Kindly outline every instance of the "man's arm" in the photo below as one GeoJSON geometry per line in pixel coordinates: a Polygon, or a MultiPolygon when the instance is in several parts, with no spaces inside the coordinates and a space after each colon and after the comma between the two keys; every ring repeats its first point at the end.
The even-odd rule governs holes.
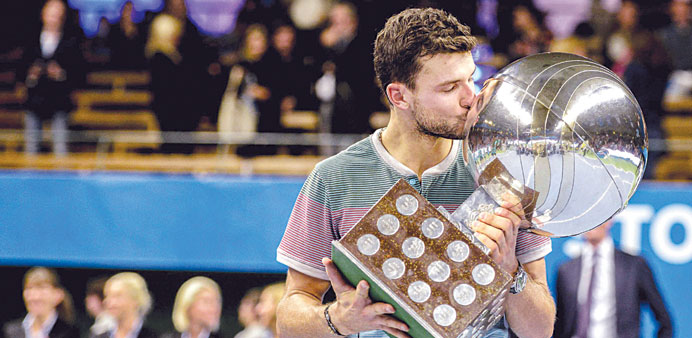
{"type": "MultiPolygon", "coordinates": [[[[554,302],[547,285],[546,271],[544,258],[522,265],[529,276],[526,286],[523,291],[515,295],[509,294],[506,305],[506,317],[512,330],[520,337],[548,337],[552,335],[556,311],[554,302]]],[[[517,237],[519,226],[524,220],[523,207],[517,203],[505,202],[492,213],[482,213],[478,220],[473,223],[473,229],[480,240],[491,250],[490,255],[493,260],[510,273],[516,273],[519,264],[515,254],[517,237]]]]}
{"type": "Polygon", "coordinates": [[[556,310],[555,305],[547,284],[545,260],[542,258],[522,265],[529,277],[525,289],[518,294],[509,294],[506,305],[506,317],[509,324],[513,331],[520,337],[551,337],[553,330],[556,310]]]}
{"type": "Polygon", "coordinates": [[[322,305],[322,298],[331,285],[337,297],[337,301],[329,305],[329,312],[333,325],[340,333],[345,335],[372,330],[383,330],[397,337],[405,338],[410,336],[404,333],[409,329],[405,324],[388,315],[395,312],[391,305],[384,303],[373,303],[368,296],[369,286],[366,281],[361,281],[355,289],[344,280],[334,263],[326,257],[323,261],[330,280],[326,281],[304,274],[293,269],[289,269],[286,283],[287,290],[277,309],[277,325],[279,337],[337,337],[331,331],[325,319],[324,312],[327,305],[322,305]]]}

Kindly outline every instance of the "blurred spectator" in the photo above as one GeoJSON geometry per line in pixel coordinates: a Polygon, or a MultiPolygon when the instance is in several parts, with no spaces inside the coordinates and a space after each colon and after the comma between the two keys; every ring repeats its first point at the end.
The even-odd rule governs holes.
{"type": "Polygon", "coordinates": [[[89,334],[95,336],[103,333],[108,332],[114,328],[116,324],[112,316],[106,311],[104,303],[104,289],[107,278],[103,277],[91,280],[87,283],[86,292],[84,303],[88,316],[94,319],[94,321],[89,330],[89,334]]]}
{"type": "Polygon", "coordinates": [[[61,285],[57,273],[53,270],[42,267],[33,267],[24,275],[23,294],[27,314],[23,320],[18,320],[7,323],[3,328],[4,338],[79,338],[79,330],[72,324],[74,320],[74,311],[71,296],[61,285]]]}
{"type": "Polygon", "coordinates": [[[603,45],[601,37],[597,35],[589,23],[583,22],[577,26],[573,35],[567,38],[561,39],[557,39],[551,42],[549,49],[552,52],[562,52],[575,54],[590,58],[591,59],[602,64],[604,60],[603,55],[603,45]]]}
{"type": "Polygon", "coordinates": [[[111,67],[118,69],[136,70],[145,68],[146,63],[144,56],[145,34],[142,26],[134,22],[134,4],[130,1],[126,1],[121,8],[119,21],[111,27],[108,36],[108,41],[111,52],[111,67]]]}
{"type": "Polygon", "coordinates": [[[83,51],[86,62],[91,66],[106,67],[110,62],[111,56],[111,52],[108,40],[108,36],[111,30],[110,25],[105,17],[101,17],[98,26],[95,36],[89,39],[86,39],[82,44],[83,51]]]}
{"type": "Polygon", "coordinates": [[[25,47],[22,65],[17,77],[28,88],[27,95],[25,121],[25,152],[29,155],[35,155],[39,150],[43,121],[51,119],[53,150],[56,156],[65,156],[68,151],[67,143],[68,115],[73,107],[70,97],[71,92],[82,82],[84,77],[83,68],[84,62],[79,46],[79,38],[76,30],[65,27],[66,15],[66,4],[60,0],[48,0],[43,7],[41,13],[42,26],[39,34],[29,41],[25,47]]]}
{"type": "Polygon", "coordinates": [[[616,15],[622,4],[622,0],[591,0],[591,9],[588,22],[593,29],[596,36],[603,40],[614,30],[616,22],[616,15]]]}
{"type": "MultiPolygon", "coordinates": [[[[258,24],[253,24],[246,29],[240,53],[240,60],[238,64],[242,78],[238,92],[239,98],[248,109],[248,115],[254,114],[257,122],[255,130],[259,132],[280,132],[280,117],[278,109],[273,109],[279,105],[273,98],[270,86],[275,73],[279,73],[278,69],[272,68],[267,64],[266,54],[269,44],[267,31],[265,26],[258,24]]],[[[238,152],[242,156],[265,155],[276,153],[276,146],[258,146],[250,145],[239,147],[238,152]]],[[[244,120],[250,117],[243,116],[244,120]]]]}
{"type": "MultiPolygon", "coordinates": [[[[265,67],[276,71],[269,73],[271,74],[269,87],[272,92],[272,100],[276,101],[273,108],[281,112],[289,111],[293,110],[297,107],[304,107],[314,106],[309,102],[310,92],[310,84],[309,79],[305,76],[308,70],[303,60],[303,55],[300,55],[296,49],[296,30],[291,24],[281,24],[275,28],[271,38],[271,48],[267,51],[265,67]]],[[[281,129],[279,123],[280,112],[268,123],[273,124],[277,130],[281,129]]],[[[260,127],[264,123],[260,117],[260,127]]]]}
{"type": "Polygon", "coordinates": [[[692,45],[692,28],[691,5],[689,0],[671,0],[669,9],[670,11],[671,25],[661,31],[661,38],[663,43],[671,58],[674,69],[679,70],[692,70],[692,53],[690,49],[692,45]]]}
{"type": "MultiPolygon", "coordinates": [[[[589,0],[532,0],[536,8],[545,14],[545,25],[550,31],[552,35],[555,39],[562,39],[571,36],[574,32],[574,30],[579,23],[586,21],[590,18],[592,3],[599,1],[589,0]]],[[[608,3],[613,2],[613,0],[601,0],[600,3],[608,3]]]]}
{"type": "MultiPolygon", "coordinates": [[[[638,33],[632,44],[633,56],[624,73],[624,81],[635,96],[643,112],[648,131],[648,137],[654,139],[664,139],[665,135],[661,127],[661,123],[664,116],[662,105],[664,93],[667,85],[667,80],[672,69],[670,61],[665,49],[659,39],[653,34],[649,32],[638,33]]],[[[644,178],[653,180],[657,161],[662,152],[650,150],[647,165],[649,169],[645,171],[644,178]]]]}
{"type": "Polygon", "coordinates": [[[197,28],[189,18],[185,0],[166,0],[166,5],[163,13],[173,16],[183,23],[178,48],[179,52],[182,57],[181,68],[185,81],[189,84],[186,93],[188,108],[187,114],[192,121],[189,126],[181,131],[189,131],[197,129],[200,119],[204,118],[205,122],[215,122],[226,82],[226,78],[221,72],[221,66],[218,60],[218,51],[203,39],[197,28]]]}
{"type": "Polygon", "coordinates": [[[369,118],[374,106],[372,102],[377,102],[377,91],[374,84],[374,72],[369,54],[362,52],[371,48],[364,38],[359,36],[358,23],[358,14],[354,5],[347,2],[338,2],[330,9],[328,24],[321,32],[319,38],[322,55],[317,57],[317,65],[321,65],[322,76],[316,84],[316,94],[321,101],[332,103],[329,111],[322,111],[323,119],[330,123],[327,127],[333,133],[366,133],[370,131],[369,118]]]}
{"type": "Polygon", "coordinates": [[[659,324],[656,337],[663,338],[673,337],[673,328],[670,317],[659,291],[652,272],[644,258],[627,254],[615,248],[609,232],[613,221],[609,221],[583,235],[586,240],[580,256],[564,263],[559,267],[556,286],[557,317],[553,338],[593,338],[610,337],[629,338],[640,337],[640,306],[648,303],[659,324]]]}
{"type": "Polygon", "coordinates": [[[261,288],[252,288],[246,292],[240,302],[238,309],[238,321],[244,328],[243,330],[234,336],[234,338],[266,337],[270,334],[267,328],[260,323],[257,308],[261,292],[261,288]]]}
{"type": "Polygon", "coordinates": [[[672,0],[669,7],[671,22],[670,26],[663,29],[660,34],[663,43],[670,56],[674,70],[669,79],[669,84],[665,94],[667,100],[675,101],[681,97],[688,97],[692,96],[692,52],[690,52],[690,46],[692,46],[692,30],[691,5],[689,0],[672,0]]]}
{"type": "Polygon", "coordinates": [[[623,1],[622,5],[616,16],[617,22],[617,28],[606,40],[605,50],[606,56],[609,61],[610,68],[617,74],[622,77],[629,62],[631,61],[633,54],[632,46],[635,35],[641,32],[639,24],[639,6],[632,1],[623,1]]]}
{"type": "MultiPolygon", "coordinates": [[[[194,109],[197,102],[190,97],[191,88],[197,85],[187,78],[182,65],[183,58],[178,48],[182,32],[182,23],[176,18],[167,14],[160,14],[154,18],[151,24],[149,38],[145,47],[145,54],[149,61],[151,76],[150,86],[153,96],[152,109],[158,121],[161,131],[191,131],[195,130],[198,119],[194,109]]],[[[174,144],[175,140],[167,140],[161,149],[164,153],[181,152],[192,153],[192,146],[185,144],[174,144]]]]}
{"type": "Polygon", "coordinates": [[[260,324],[269,329],[270,333],[269,337],[273,338],[277,337],[276,312],[277,307],[280,301],[284,297],[286,287],[284,282],[280,282],[278,283],[270,284],[263,289],[257,305],[257,311],[259,318],[260,324]]]}
{"type": "Polygon", "coordinates": [[[146,281],[139,274],[132,272],[123,272],[110,277],[106,283],[104,289],[106,310],[112,315],[116,322],[116,326],[109,331],[98,335],[93,335],[90,337],[103,338],[156,338],[157,336],[154,332],[144,326],[144,319],[151,309],[152,305],[152,299],[147,287],[146,281]]]}
{"type": "Polygon", "coordinates": [[[222,305],[222,300],[221,291],[217,283],[207,277],[197,276],[186,281],[179,289],[175,299],[172,316],[173,323],[178,333],[173,333],[162,335],[162,338],[216,338],[220,336],[216,332],[219,328],[222,305]]]}
{"type": "Polygon", "coordinates": [[[512,23],[514,36],[509,45],[508,56],[510,61],[512,61],[530,55],[547,51],[552,38],[548,30],[542,26],[542,22],[541,13],[528,6],[519,5],[514,7],[512,14],[512,23]]]}

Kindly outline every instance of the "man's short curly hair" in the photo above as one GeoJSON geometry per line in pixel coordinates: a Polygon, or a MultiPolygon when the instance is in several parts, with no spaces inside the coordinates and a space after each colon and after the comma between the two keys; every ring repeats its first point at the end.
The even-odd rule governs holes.
{"type": "Polygon", "coordinates": [[[476,40],[470,33],[470,28],[460,23],[454,16],[440,9],[426,8],[411,8],[403,11],[389,18],[386,23],[384,28],[379,32],[375,41],[374,54],[374,66],[379,86],[384,92],[387,85],[393,82],[401,82],[413,89],[415,77],[422,67],[419,61],[420,57],[431,56],[440,53],[469,52],[476,46],[476,40]]]}

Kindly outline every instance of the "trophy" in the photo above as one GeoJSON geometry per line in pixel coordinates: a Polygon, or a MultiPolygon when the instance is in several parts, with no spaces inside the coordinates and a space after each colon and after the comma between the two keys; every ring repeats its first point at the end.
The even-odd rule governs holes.
{"type": "Polygon", "coordinates": [[[470,171],[481,187],[487,186],[487,171],[497,171],[492,167],[499,167],[507,171],[505,177],[517,187],[518,197],[530,196],[531,203],[522,202],[527,218],[531,224],[526,230],[542,235],[554,237],[573,236],[595,228],[625,208],[643,176],[646,163],[648,140],[642,111],[630,90],[611,70],[589,59],[568,53],[545,53],[525,57],[507,66],[487,81],[472,106],[467,123],[471,124],[464,148],[464,156],[470,171]]]}
{"type": "Polygon", "coordinates": [[[487,250],[473,235],[470,230],[450,221],[443,208],[437,209],[403,179],[397,182],[363,217],[341,240],[332,242],[332,259],[346,279],[355,286],[361,280],[367,280],[370,286],[370,296],[373,300],[387,302],[395,308],[394,316],[409,326],[408,334],[415,338],[430,337],[442,338],[477,337],[492,327],[503,317],[505,300],[512,281],[511,275],[499,267],[487,254],[487,250]]]}
{"type": "Polygon", "coordinates": [[[411,337],[479,337],[502,318],[506,296],[513,278],[490,259],[487,250],[468,227],[482,211],[491,211],[506,200],[522,204],[527,226],[520,230],[551,237],[573,236],[599,226],[624,208],[640,182],[646,164],[647,136],[642,111],[632,93],[616,75],[602,65],[583,57],[564,53],[545,53],[525,57],[509,65],[487,81],[470,109],[463,155],[479,188],[452,214],[441,208],[436,209],[403,180],[394,185],[341,240],[332,242],[332,256],[335,263],[352,285],[364,279],[371,284],[371,299],[389,303],[396,308],[395,317],[409,325],[411,337]]]}

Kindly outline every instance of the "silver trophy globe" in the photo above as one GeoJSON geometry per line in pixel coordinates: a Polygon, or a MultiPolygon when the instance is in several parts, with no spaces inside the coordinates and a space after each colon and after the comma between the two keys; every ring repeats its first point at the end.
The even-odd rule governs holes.
{"type": "Polygon", "coordinates": [[[476,181],[488,182],[488,172],[495,177],[498,168],[510,177],[508,185],[516,191],[530,191],[528,203],[522,199],[530,224],[528,231],[551,237],[573,236],[597,227],[625,208],[642,178],[646,166],[648,139],[642,111],[634,96],[620,78],[607,68],[587,58],[567,53],[542,53],[522,58],[507,66],[486,82],[471,108],[467,127],[469,131],[464,150],[464,156],[476,181]]]}

